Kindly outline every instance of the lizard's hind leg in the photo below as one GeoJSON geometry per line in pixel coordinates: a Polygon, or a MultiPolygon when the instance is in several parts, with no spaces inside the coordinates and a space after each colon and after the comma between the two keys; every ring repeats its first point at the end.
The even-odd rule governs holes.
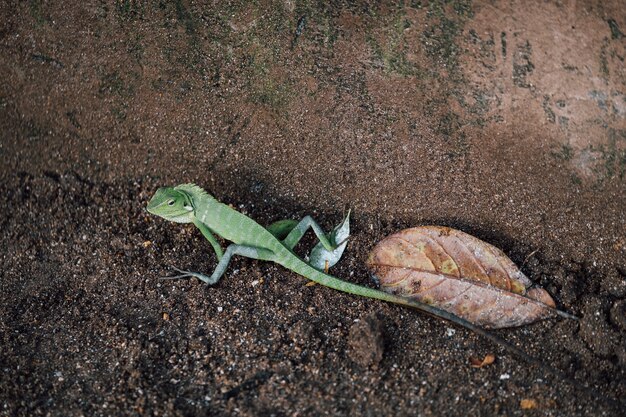
{"type": "Polygon", "coordinates": [[[177,279],[190,278],[194,277],[206,282],[209,278],[204,275],[203,274],[189,271],[182,270],[173,266],[170,267],[181,274],[178,274],[180,275],[160,277],[159,279],[164,280],[172,280],[177,279]]]}
{"type": "Polygon", "coordinates": [[[212,275],[202,280],[209,285],[214,285],[221,277],[224,273],[233,255],[238,255],[254,259],[265,260],[273,260],[275,253],[268,249],[260,248],[249,246],[235,244],[231,244],[227,248],[223,256],[216,267],[212,275]]]}
{"type": "Polygon", "coordinates": [[[163,280],[189,278],[194,277],[204,282],[208,285],[214,285],[221,277],[224,273],[233,255],[239,255],[253,259],[266,260],[274,260],[274,252],[267,249],[241,245],[231,244],[226,250],[213,273],[210,277],[200,273],[182,270],[175,267],[171,267],[181,274],[170,277],[161,277],[163,280]]]}
{"type": "Polygon", "coordinates": [[[309,228],[312,228],[320,242],[328,251],[333,251],[336,247],[330,241],[327,236],[311,216],[307,215],[293,228],[282,242],[288,249],[292,250],[295,246],[302,238],[309,228]]]}
{"type": "Polygon", "coordinates": [[[273,234],[278,240],[284,240],[291,231],[296,227],[299,222],[295,220],[289,219],[280,220],[273,223],[266,228],[269,232],[273,234]]]}
{"type": "Polygon", "coordinates": [[[349,222],[350,211],[341,224],[334,228],[332,232],[327,235],[323,232],[321,228],[310,216],[306,216],[293,228],[282,242],[288,249],[292,250],[309,228],[312,228],[320,242],[312,249],[309,259],[309,264],[319,270],[326,270],[336,264],[341,258],[347,242],[350,233],[349,222]]]}

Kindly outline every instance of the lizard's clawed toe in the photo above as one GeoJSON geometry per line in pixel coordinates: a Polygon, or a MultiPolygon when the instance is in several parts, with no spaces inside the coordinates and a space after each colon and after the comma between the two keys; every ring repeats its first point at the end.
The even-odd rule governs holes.
{"type": "Polygon", "coordinates": [[[159,279],[164,280],[169,280],[189,278],[195,277],[206,283],[209,283],[209,278],[202,274],[194,272],[183,270],[173,266],[171,266],[172,269],[179,273],[179,275],[171,276],[160,277],[159,279]]]}

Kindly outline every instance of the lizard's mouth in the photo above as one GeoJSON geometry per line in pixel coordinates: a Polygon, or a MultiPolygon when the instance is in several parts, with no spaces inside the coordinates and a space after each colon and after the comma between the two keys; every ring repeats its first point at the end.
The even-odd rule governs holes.
{"type": "Polygon", "coordinates": [[[175,196],[173,194],[170,187],[160,187],[153,196],[148,203],[146,208],[149,213],[157,215],[162,214],[158,211],[165,209],[167,203],[172,201],[175,196]]]}
{"type": "Polygon", "coordinates": [[[146,209],[150,213],[168,220],[180,223],[187,223],[192,222],[193,216],[193,207],[185,203],[185,195],[180,192],[169,187],[163,187],[158,189],[156,193],[148,203],[146,209]]]}
{"type": "Polygon", "coordinates": [[[153,214],[158,214],[156,213],[155,213],[155,209],[161,204],[157,201],[156,202],[154,196],[148,203],[146,209],[149,213],[153,214]]]}

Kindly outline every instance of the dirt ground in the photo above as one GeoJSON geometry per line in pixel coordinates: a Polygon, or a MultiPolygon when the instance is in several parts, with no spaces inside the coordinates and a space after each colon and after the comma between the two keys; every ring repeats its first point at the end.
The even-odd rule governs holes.
{"type": "MultiPolygon", "coordinates": [[[[211,415],[280,416],[352,415],[443,416],[618,416],[626,390],[626,11],[623,0],[570,2],[408,1],[397,3],[282,1],[269,2],[113,1],[55,2],[10,0],[0,3],[0,253],[0,370],[0,416],[211,415]],[[328,230],[352,209],[352,237],[343,260],[331,272],[340,278],[375,287],[363,264],[374,244],[395,230],[432,223],[461,229],[502,249],[531,279],[550,291],[560,308],[581,317],[580,321],[554,319],[495,333],[593,390],[591,395],[466,330],[407,309],[306,284],[306,280],[273,264],[235,258],[221,282],[209,289],[195,280],[159,281],[171,265],[210,273],[217,259],[194,227],[172,224],[146,214],[145,205],[157,187],[192,181],[264,224],[311,214],[328,230]],[[480,369],[471,368],[469,358],[495,353],[496,363],[480,369]]],[[[303,256],[314,241],[311,237],[298,248],[303,256]]]]}

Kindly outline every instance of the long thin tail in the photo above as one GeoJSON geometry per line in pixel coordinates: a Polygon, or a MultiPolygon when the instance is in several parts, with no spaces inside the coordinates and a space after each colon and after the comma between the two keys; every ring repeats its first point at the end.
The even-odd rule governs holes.
{"type": "MultiPolygon", "coordinates": [[[[319,284],[342,292],[389,302],[414,308],[430,315],[450,322],[474,332],[500,346],[519,357],[528,363],[534,365],[543,370],[552,374],[576,387],[591,397],[596,398],[597,394],[590,388],[580,383],[568,375],[546,364],[540,360],[529,355],[522,350],[501,338],[466,320],[439,308],[413,300],[391,294],[375,289],[347,282],[319,271],[294,255],[293,255],[280,264],[287,268],[319,284]]],[[[615,406],[615,402],[609,399],[610,403],[615,406]]]]}
{"type": "Polygon", "coordinates": [[[297,258],[297,260],[286,262],[283,266],[321,285],[343,292],[360,296],[381,300],[414,308],[435,317],[448,321],[472,331],[500,345],[523,358],[528,362],[543,366],[540,361],[527,355],[524,351],[468,321],[449,312],[433,306],[414,300],[384,292],[383,291],[351,283],[326,274],[314,268],[305,262],[297,258]]]}

